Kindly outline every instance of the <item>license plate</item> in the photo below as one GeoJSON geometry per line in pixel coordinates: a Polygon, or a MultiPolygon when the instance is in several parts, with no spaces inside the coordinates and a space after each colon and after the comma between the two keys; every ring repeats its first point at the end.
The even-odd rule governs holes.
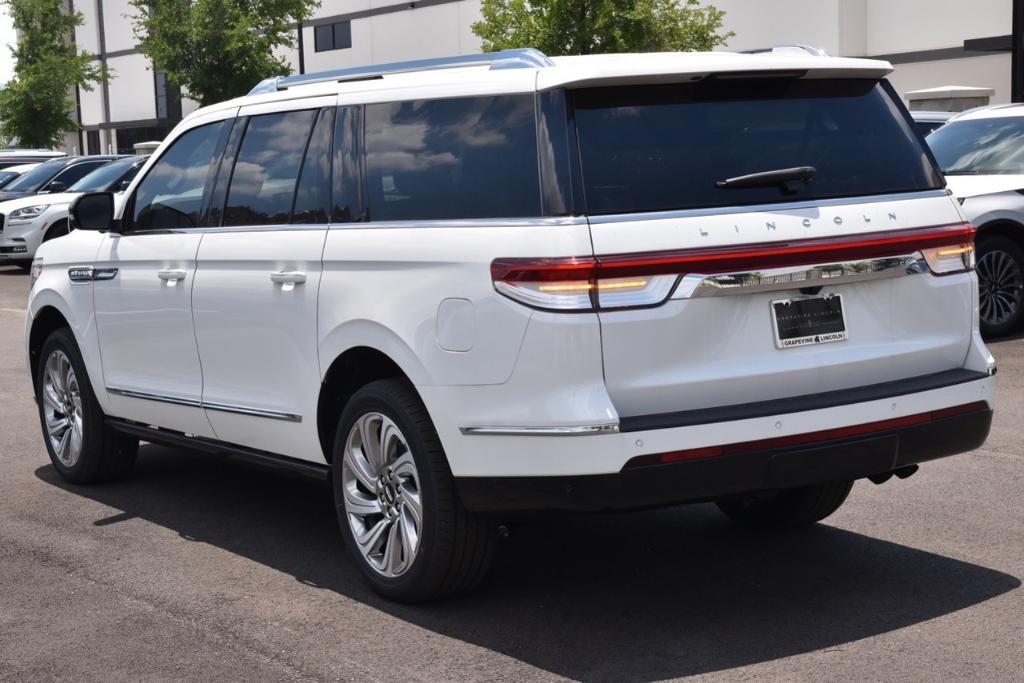
{"type": "Polygon", "coordinates": [[[822,343],[843,341],[847,339],[846,325],[841,294],[833,294],[826,296],[808,297],[771,301],[776,347],[782,349],[822,343]]]}

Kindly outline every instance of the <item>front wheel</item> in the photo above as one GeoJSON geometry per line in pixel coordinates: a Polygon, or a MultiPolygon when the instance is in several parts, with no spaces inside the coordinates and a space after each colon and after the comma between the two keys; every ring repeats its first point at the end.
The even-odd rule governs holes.
{"type": "Polygon", "coordinates": [[[138,440],[115,431],[105,424],[105,418],[93,392],[80,351],[70,330],[63,328],[52,333],[43,344],[36,374],[39,414],[46,447],[53,465],[62,478],[71,483],[82,484],[96,483],[121,477],[130,472],[136,458],[138,440]]]}
{"type": "Polygon", "coordinates": [[[1024,251],[1013,241],[1001,235],[984,236],[978,240],[978,255],[976,267],[979,289],[979,315],[981,332],[986,337],[996,337],[1010,334],[1019,328],[1024,317],[1024,251]]]}
{"type": "Polygon", "coordinates": [[[398,601],[415,602],[451,595],[471,589],[485,576],[493,557],[497,536],[496,524],[466,511],[459,502],[445,454],[430,419],[416,392],[405,382],[392,379],[372,382],[355,393],[340,418],[333,453],[332,480],[338,519],[346,545],[364,577],[378,593],[398,601]]]}
{"type": "Polygon", "coordinates": [[[774,494],[731,500],[720,501],[716,504],[730,519],[748,528],[763,529],[789,528],[810,525],[822,520],[834,513],[845,501],[852,488],[852,480],[812,485],[783,491],[774,494]]]}

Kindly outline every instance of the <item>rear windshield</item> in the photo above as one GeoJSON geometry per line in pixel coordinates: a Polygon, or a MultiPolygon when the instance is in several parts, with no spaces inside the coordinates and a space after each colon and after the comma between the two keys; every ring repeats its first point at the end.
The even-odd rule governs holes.
{"type": "Polygon", "coordinates": [[[946,125],[928,137],[927,141],[945,174],[956,175],[1024,174],[1024,117],[995,117],[995,118],[955,121],[946,125]]]}
{"type": "Polygon", "coordinates": [[[774,79],[710,79],[694,84],[619,87],[576,91],[573,98],[588,213],[609,214],[782,202],[906,192],[943,187],[943,180],[896,103],[877,81],[774,79]],[[810,166],[815,170],[809,180],[782,182],[754,187],[720,187],[719,182],[745,175],[810,166]]]}

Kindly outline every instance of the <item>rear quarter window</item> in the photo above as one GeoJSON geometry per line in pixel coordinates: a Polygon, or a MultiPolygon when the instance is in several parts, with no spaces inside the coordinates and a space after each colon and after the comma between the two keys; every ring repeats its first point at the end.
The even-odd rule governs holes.
{"type": "Polygon", "coordinates": [[[533,95],[510,95],[366,105],[365,112],[366,181],[367,201],[370,221],[495,218],[539,216],[541,211],[534,102],[533,95]]]}
{"type": "Polygon", "coordinates": [[[696,84],[618,87],[575,91],[573,98],[587,208],[590,213],[609,214],[740,205],[907,192],[942,187],[942,179],[901,110],[881,83],[861,80],[769,79],[709,79],[696,84]],[[810,182],[799,188],[768,187],[720,188],[716,182],[748,174],[811,165],[817,170],[810,182]]]}

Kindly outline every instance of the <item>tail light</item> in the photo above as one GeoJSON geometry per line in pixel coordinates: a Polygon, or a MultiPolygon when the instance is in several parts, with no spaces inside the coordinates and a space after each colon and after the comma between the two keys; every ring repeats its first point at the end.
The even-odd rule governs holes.
{"type": "Polygon", "coordinates": [[[516,258],[495,260],[490,267],[496,291],[523,304],[544,310],[576,312],[656,306],[668,300],[681,276],[693,273],[706,275],[844,262],[922,253],[932,274],[941,275],[970,270],[974,267],[974,227],[967,223],[835,237],[641,254],[530,259],[516,258]]]}

